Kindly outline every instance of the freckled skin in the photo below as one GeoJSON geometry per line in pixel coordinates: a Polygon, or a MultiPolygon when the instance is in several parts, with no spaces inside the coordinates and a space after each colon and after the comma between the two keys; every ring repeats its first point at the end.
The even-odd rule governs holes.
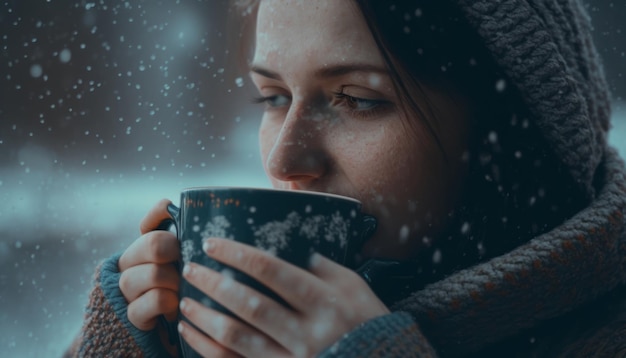
{"type": "Polygon", "coordinates": [[[278,74],[280,78],[270,78],[254,71],[250,74],[262,97],[282,95],[289,101],[278,106],[266,106],[259,132],[261,152],[265,170],[276,188],[329,192],[354,197],[363,202],[363,211],[377,216],[380,228],[364,248],[364,255],[400,259],[414,256],[422,244],[422,236],[435,236],[456,199],[457,188],[462,181],[465,168],[461,159],[467,140],[467,115],[465,109],[451,102],[439,92],[428,91],[429,101],[439,109],[435,125],[449,161],[445,162],[443,153],[431,138],[422,118],[406,118],[389,77],[386,73],[359,71],[332,77],[318,77],[319,70],[339,64],[356,63],[385,68],[382,57],[364,21],[350,1],[321,0],[309,1],[263,0],[260,4],[257,25],[256,48],[252,64],[278,74]],[[385,109],[361,117],[333,96],[341,88],[351,97],[388,101],[391,105],[385,109]],[[408,121],[418,124],[409,126],[408,121]]]}

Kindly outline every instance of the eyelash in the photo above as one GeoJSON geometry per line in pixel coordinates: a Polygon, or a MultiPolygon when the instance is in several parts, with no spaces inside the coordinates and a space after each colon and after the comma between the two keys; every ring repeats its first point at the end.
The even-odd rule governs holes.
{"type": "Polygon", "coordinates": [[[348,95],[342,92],[337,92],[339,93],[334,93],[336,99],[340,101],[342,106],[346,107],[350,114],[355,117],[362,118],[367,118],[375,116],[389,109],[390,102],[383,100],[377,100],[361,98],[348,95]],[[364,102],[370,105],[367,109],[357,109],[351,107],[351,103],[355,103],[356,102],[364,102]]]}
{"type": "Polygon", "coordinates": [[[290,102],[291,99],[292,98],[284,95],[272,95],[270,96],[264,96],[256,97],[252,99],[252,103],[257,104],[266,104],[267,106],[272,108],[279,107],[278,105],[273,105],[272,106],[271,101],[277,100],[275,99],[279,97],[283,97],[287,98],[290,102]]]}
{"type": "MultiPolygon", "coordinates": [[[[348,109],[349,115],[360,118],[366,118],[374,116],[389,109],[390,102],[383,100],[374,100],[350,96],[342,92],[334,92],[334,98],[342,103],[340,104],[348,109]],[[366,109],[357,109],[349,107],[351,102],[365,102],[371,105],[371,107],[366,109]]],[[[281,106],[270,103],[280,97],[285,97],[290,101],[292,98],[284,95],[273,95],[271,96],[262,96],[253,98],[252,102],[256,104],[265,104],[270,108],[277,108],[281,106]]]]}

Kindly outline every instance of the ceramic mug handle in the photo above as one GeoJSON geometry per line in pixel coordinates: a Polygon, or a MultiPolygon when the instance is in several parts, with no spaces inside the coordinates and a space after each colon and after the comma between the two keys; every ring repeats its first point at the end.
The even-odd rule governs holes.
{"type": "MultiPolygon", "coordinates": [[[[166,328],[168,336],[169,343],[176,346],[178,354],[176,355],[179,357],[183,357],[183,353],[180,346],[178,343],[180,339],[177,328],[177,321],[172,322],[168,322],[164,315],[160,315],[158,320],[161,325],[166,328]]],[[[167,210],[171,217],[161,221],[155,230],[169,231],[173,225],[176,231],[179,231],[180,210],[178,207],[171,203],[167,206],[167,210]]],[[[180,273],[180,260],[175,265],[178,272],[180,273]]]]}

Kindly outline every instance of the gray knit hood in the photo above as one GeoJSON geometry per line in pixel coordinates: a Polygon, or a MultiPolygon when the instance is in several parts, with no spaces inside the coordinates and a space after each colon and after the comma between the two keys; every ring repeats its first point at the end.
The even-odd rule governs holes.
{"type": "Polygon", "coordinates": [[[626,182],[623,163],[614,150],[607,146],[610,114],[609,94],[600,61],[592,42],[590,20],[581,3],[574,0],[456,0],[459,9],[520,95],[528,109],[529,115],[552,151],[564,166],[588,204],[566,222],[495,258],[457,272],[418,291],[395,305],[394,309],[411,312],[435,347],[451,355],[480,349],[491,343],[516,334],[545,320],[561,315],[603,295],[626,282],[626,244],[624,216],[626,205],[626,182]]]}
{"type": "Polygon", "coordinates": [[[599,58],[592,43],[590,19],[579,1],[551,1],[547,0],[529,1],[518,0],[488,1],[459,0],[458,4],[470,24],[475,28],[496,61],[518,89],[528,105],[536,123],[556,154],[569,170],[572,176],[589,197],[594,196],[593,178],[606,150],[606,140],[610,117],[610,106],[608,90],[599,58]]]}

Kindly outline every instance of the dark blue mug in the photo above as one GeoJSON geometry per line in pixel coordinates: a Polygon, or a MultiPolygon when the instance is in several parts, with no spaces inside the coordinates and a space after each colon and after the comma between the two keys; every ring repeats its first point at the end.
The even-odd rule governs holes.
{"type": "MultiPolygon", "coordinates": [[[[234,279],[247,285],[281,303],[287,305],[279,296],[247,275],[210,258],[202,250],[203,241],[210,237],[227,238],[268,251],[280,258],[300,267],[307,269],[311,254],[316,252],[349,268],[353,268],[360,263],[359,253],[363,244],[376,229],[376,219],[361,212],[361,203],[356,199],[324,193],[270,189],[215,187],[198,187],[186,189],[181,192],[179,208],[171,204],[168,209],[172,219],[163,223],[162,228],[174,224],[181,249],[181,256],[179,267],[190,262],[206,266],[219,272],[226,269],[232,273],[234,279]]],[[[189,297],[214,309],[236,317],[236,312],[230,312],[182,278],[178,298],[189,297]]],[[[188,344],[181,339],[179,349],[183,357],[199,357],[188,344]]],[[[174,324],[170,324],[170,338],[177,336],[174,324]]],[[[180,318],[190,323],[182,314],[180,318]]]]}

